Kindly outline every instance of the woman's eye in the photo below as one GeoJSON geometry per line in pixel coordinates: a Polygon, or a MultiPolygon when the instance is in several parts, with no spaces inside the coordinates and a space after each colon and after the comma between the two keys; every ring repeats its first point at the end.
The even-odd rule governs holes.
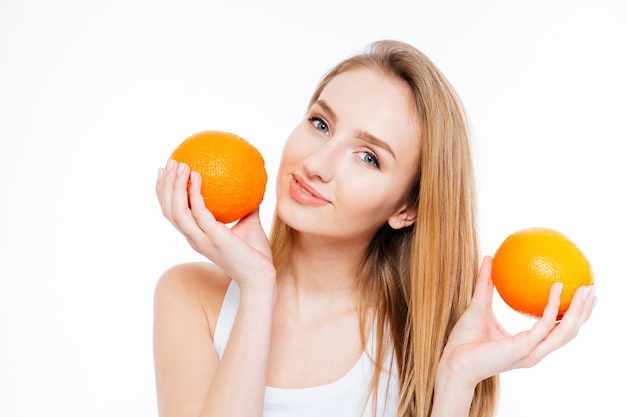
{"type": "Polygon", "coordinates": [[[379,162],[377,158],[373,153],[367,151],[363,151],[358,154],[361,159],[367,164],[374,167],[379,168],[379,162]]]}
{"type": "Polygon", "coordinates": [[[309,118],[309,120],[314,128],[319,131],[328,136],[330,132],[329,133],[329,128],[327,123],[321,118],[317,116],[314,116],[309,118]]]}

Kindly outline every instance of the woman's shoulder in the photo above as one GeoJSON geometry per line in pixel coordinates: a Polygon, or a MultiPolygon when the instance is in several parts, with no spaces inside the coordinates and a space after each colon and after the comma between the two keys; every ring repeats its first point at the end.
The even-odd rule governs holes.
{"type": "Polygon", "coordinates": [[[212,334],[228,287],[232,279],[215,264],[206,262],[189,262],[175,265],[167,269],[160,277],[155,288],[155,306],[166,304],[168,309],[186,308],[185,306],[199,306],[204,310],[212,334]]]}

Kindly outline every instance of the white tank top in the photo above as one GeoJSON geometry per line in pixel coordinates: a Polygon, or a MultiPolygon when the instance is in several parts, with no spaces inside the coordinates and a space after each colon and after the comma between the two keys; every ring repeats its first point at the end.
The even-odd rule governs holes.
{"type": "MultiPolygon", "coordinates": [[[[371,402],[364,405],[373,371],[373,365],[368,354],[373,356],[373,338],[369,339],[366,350],[348,373],[338,380],[332,383],[315,387],[296,389],[275,388],[266,386],[265,393],[264,417],[365,417],[372,416],[371,402]]],[[[224,352],[232,327],[238,307],[240,294],[238,286],[233,280],[228,288],[216,325],[214,336],[214,342],[220,361],[224,352]]],[[[381,372],[381,380],[379,385],[376,417],[388,417],[395,416],[398,402],[398,383],[397,374],[394,366],[394,372],[381,372]]]]}

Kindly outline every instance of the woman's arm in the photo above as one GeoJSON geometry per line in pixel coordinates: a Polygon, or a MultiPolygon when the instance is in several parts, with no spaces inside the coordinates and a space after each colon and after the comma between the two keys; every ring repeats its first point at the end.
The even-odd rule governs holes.
{"type": "Polygon", "coordinates": [[[218,314],[230,279],[218,271],[216,266],[208,263],[180,264],[167,270],[160,278],[156,286],[154,294],[153,339],[154,361],[159,415],[163,417],[172,416],[199,416],[206,396],[218,365],[218,355],[213,343],[213,335],[218,314]]]}
{"type": "Polygon", "coordinates": [[[266,380],[267,356],[269,352],[269,327],[273,294],[269,292],[241,293],[240,305],[223,358],[219,363],[213,340],[215,324],[230,279],[218,271],[216,266],[211,264],[187,264],[176,266],[165,272],[157,284],[154,301],[154,354],[159,412],[161,416],[182,416],[243,415],[250,416],[262,414],[264,389],[266,380]]]}
{"type": "Polygon", "coordinates": [[[165,216],[182,233],[193,248],[219,266],[218,272],[203,275],[202,280],[215,279],[213,283],[207,284],[200,281],[180,283],[186,277],[162,277],[155,293],[155,355],[160,412],[162,416],[174,415],[205,416],[262,416],[275,290],[275,273],[267,238],[261,227],[258,210],[243,218],[231,229],[216,221],[206,208],[200,192],[201,178],[197,173],[191,174],[187,166],[170,160],[167,170],[160,172],[157,184],[157,195],[165,216]],[[218,362],[210,327],[219,313],[213,293],[224,295],[224,282],[234,279],[240,287],[240,304],[222,360],[218,362]],[[210,287],[217,291],[205,291],[210,287]],[[186,187],[191,179],[188,193],[186,187]]]}
{"type": "Polygon", "coordinates": [[[589,318],[597,300],[594,294],[594,287],[581,287],[576,291],[569,308],[560,322],[556,321],[560,303],[561,284],[555,284],[551,289],[547,306],[542,317],[536,322],[530,330],[511,335],[506,332],[495,318],[492,307],[493,285],[491,278],[491,257],[486,257],[481,268],[474,295],[469,307],[452,330],[438,367],[434,398],[432,417],[446,416],[451,417],[468,415],[475,386],[484,379],[502,372],[515,369],[532,367],[548,355],[574,339],[581,327],[589,318]]]}

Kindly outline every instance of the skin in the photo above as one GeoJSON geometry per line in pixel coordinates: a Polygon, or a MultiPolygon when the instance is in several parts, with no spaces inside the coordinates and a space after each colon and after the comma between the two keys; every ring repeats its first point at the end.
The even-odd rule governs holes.
{"type": "MultiPolygon", "coordinates": [[[[264,387],[298,388],[315,386],[339,380],[354,364],[362,352],[356,305],[355,279],[362,253],[377,229],[386,222],[396,229],[412,224],[416,218],[403,201],[419,154],[418,128],[410,123],[409,91],[404,84],[374,70],[359,69],[342,74],[332,80],[285,144],[277,179],[277,211],[282,220],[297,232],[289,264],[279,277],[272,263],[268,240],[260,224],[258,209],[230,228],[216,221],[205,207],[200,191],[201,177],[186,166],[170,160],[166,169],[159,170],[156,191],[164,216],[185,236],[191,247],[212,262],[178,265],[165,272],[155,289],[154,351],[159,409],[161,416],[262,416],[264,387]],[[237,281],[241,292],[240,307],[222,360],[218,362],[212,336],[223,298],[230,279],[237,281]]],[[[467,416],[474,387],[480,380],[499,372],[532,365],[573,338],[590,315],[595,299],[590,288],[579,290],[561,323],[554,324],[558,308],[558,290],[554,290],[544,316],[532,329],[514,336],[507,334],[492,315],[491,258],[485,258],[472,304],[454,329],[443,354],[437,378],[433,416],[467,416]]]]}
{"type": "Polygon", "coordinates": [[[309,110],[305,118],[295,129],[285,144],[277,184],[277,202],[278,214],[284,222],[307,235],[315,235],[315,238],[327,237],[340,243],[357,244],[359,252],[367,245],[379,227],[389,221],[393,228],[411,225],[415,216],[402,211],[407,207],[403,198],[413,176],[418,157],[417,128],[410,123],[411,119],[408,88],[400,81],[387,78],[381,84],[381,75],[370,70],[359,70],[340,74],[324,89],[319,99],[309,110]],[[320,207],[307,207],[293,200],[286,191],[292,175],[296,175],[318,191],[329,203],[320,207]],[[398,222],[398,215],[405,216],[407,221],[398,222]],[[383,143],[371,142],[375,138],[383,143]]]}

